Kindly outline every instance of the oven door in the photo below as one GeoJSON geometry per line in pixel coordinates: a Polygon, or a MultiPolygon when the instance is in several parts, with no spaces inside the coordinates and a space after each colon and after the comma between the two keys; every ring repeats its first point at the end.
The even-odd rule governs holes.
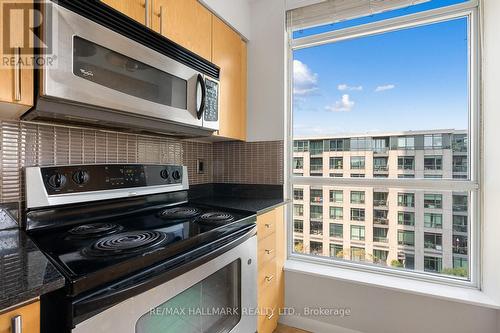
{"type": "Polygon", "coordinates": [[[45,38],[52,45],[56,59],[50,64],[44,67],[42,72],[40,94],[42,98],[62,100],[69,103],[86,105],[98,108],[110,109],[143,117],[153,118],[201,128],[203,124],[202,116],[206,96],[204,76],[191,68],[75,13],[54,3],[47,6],[46,24],[51,25],[51,29],[45,29],[45,38]]]}
{"type": "Polygon", "coordinates": [[[195,333],[227,333],[251,333],[256,332],[257,320],[255,313],[257,307],[256,274],[256,236],[252,236],[241,244],[213,259],[167,282],[128,299],[102,312],[79,324],[73,329],[71,333],[107,333],[111,332],[130,333],[195,333]]]}

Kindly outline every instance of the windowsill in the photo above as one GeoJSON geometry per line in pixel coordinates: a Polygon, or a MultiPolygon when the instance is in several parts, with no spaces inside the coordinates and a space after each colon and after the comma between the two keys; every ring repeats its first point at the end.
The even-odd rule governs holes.
{"type": "Polygon", "coordinates": [[[381,288],[384,288],[397,291],[462,303],[496,309],[500,309],[500,304],[496,302],[483,292],[477,289],[457,286],[453,286],[401,277],[369,272],[361,271],[353,269],[332,266],[292,259],[288,259],[285,263],[284,271],[299,273],[323,278],[327,278],[381,288]]]}

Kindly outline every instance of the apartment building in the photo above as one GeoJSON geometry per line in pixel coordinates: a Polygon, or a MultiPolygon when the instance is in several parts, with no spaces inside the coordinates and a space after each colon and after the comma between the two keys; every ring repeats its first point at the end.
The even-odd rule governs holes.
{"type": "MultiPolygon", "coordinates": [[[[333,186],[294,185],[294,206],[293,210],[295,251],[311,254],[431,272],[467,276],[468,269],[469,207],[468,193],[388,187],[382,182],[376,186],[364,186],[362,180],[359,186],[333,186]]],[[[432,179],[468,179],[468,146],[466,132],[454,130],[431,130],[396,133],[384,133],[356,136],[345,136],[314,138],[302,138],[294,141],[293,154],[293,175],[341,178],[432,179]]]]}

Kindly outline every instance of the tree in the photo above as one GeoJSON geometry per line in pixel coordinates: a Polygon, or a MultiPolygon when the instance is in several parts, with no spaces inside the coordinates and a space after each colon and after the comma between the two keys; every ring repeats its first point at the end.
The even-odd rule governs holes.
{"type": "Polygon", "coordinates": [[[442,269],[440,273],[448,275],[452,275],[462,277],[468,277],[468,269],[463,267],[458,267],[454,268],[446,268],[442,269]]]}
{"type": "Polygon", "coordinates": [[[393,267],[402,268],[404,267],[402,262],[398,260],[395,259],[391,261],[391,266],[393,267]]]}

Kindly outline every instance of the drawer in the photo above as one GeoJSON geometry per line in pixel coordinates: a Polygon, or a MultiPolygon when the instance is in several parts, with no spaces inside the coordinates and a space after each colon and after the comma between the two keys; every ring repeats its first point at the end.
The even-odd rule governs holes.
{"type": "Polygon", "coordinates": [[[274,288],[277,276],[276,273],[276,263],[273,259],[262,264],[259,264],[258,271],[258,289],[259,293],[265,289],[270,287],[274,288]]]}
{"type": "Polygon", "coordinates": [[[276,214],[274,210],[258,216],[257,219],[257,226],[258,240],[263,239],[275,232],[276,228],[276,214]]]}
{"type": "Polygon", "coordinates": [[[273,233],[267,237],[263,239],[258,240],[258,264],[261,265],[265,263],[270,260],[275,259],[276,255],[276,235],[277,234],[273,233]]]}

